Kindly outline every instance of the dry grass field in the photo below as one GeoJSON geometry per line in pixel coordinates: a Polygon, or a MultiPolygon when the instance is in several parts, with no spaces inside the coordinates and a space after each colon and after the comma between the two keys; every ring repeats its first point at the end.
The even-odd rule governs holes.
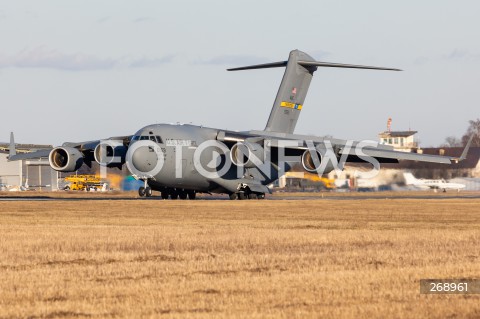
{"type": "Polygon", "coordinates": [[[136,201],[128,200],[25,202],[0,202],[0,318],[139,318],[208,318],[212,317],[263,318],[480,318],[480,295],[420,295],[419,280],[423,278],[480,278],[480,199],[399,199],[236,201],[136,201]]]}

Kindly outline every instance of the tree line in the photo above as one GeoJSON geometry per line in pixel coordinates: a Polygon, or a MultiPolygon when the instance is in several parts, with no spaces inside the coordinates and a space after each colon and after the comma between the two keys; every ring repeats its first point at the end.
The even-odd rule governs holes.
{"type": "Polygon", "coordinates": [[[454,136],[450,136],[446,137],[445,142],[440,147],[461,147],[465,146],[472,135],[474,136],[472,140],[471,147],[480,147],[480,117],[475,120],[470,120],[469,125],[465,134],[460,138],[454,136]]]}

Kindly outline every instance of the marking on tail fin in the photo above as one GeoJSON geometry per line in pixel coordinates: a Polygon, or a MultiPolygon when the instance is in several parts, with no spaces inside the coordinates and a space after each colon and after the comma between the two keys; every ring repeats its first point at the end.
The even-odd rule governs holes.
{"type": "Polygon", "coordinates": [[[293,103],[284,101],[282,101],[280,105],[282,107],[290,108],[300,110],[302,109],[302,105],[300,104],[293,103]]]}

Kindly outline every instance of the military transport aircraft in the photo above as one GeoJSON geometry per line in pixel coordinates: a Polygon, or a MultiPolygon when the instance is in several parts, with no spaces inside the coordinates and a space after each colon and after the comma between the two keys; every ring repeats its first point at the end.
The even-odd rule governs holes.
{"type": "Polygon", "coordinates": [[[28,154],[16,154],[12,133],[9,160],[17,160],[39,157],[48,157],[51,167],[59,172],[72,172],[78,170],[82,164],[90,165],[94,161],[104,166],[121,168],[125,164],[134,177],[145,182],[139,190],[140,196],[151,197],[153,191],[159,191],[164,199],[194,199],[197,193],[226,193],[233,199],[263,199],[270,191],[267,186],[276,180],[296,162],[300,162],[306,171],[320,174],[343,168],[345,162],[366,162],[378,169],[378,163],[395,163],[399,160],[410,160],[450,164],[465,159],[469,146],[468,144],[460,158],[393,151],[393,147],[376,143],[356,142],[305,135],[294,134],[294,130],[303,106],[312,77],[318,67],[329,67],[400,71],[395,69],[356,65],[321,62],[298,50],[293,50],[286,61],[228,69],[233,71],[282,67],[286,68],[265,129],[240,132],[190,125],[155,124],[144,127],[131,136],[112,137],[108,139],[75,143],[65,143],[61,146],[28,154]]]}

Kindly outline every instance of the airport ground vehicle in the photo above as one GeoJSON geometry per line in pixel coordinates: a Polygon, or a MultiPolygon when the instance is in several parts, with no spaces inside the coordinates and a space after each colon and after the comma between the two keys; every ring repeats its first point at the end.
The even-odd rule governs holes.
{"type": "Polygon", "coordinates": [[[105,186],[100,177],[95,175],[73,175],[66,177],[64,179],[67,184],[64,188],[64,190],[85,191],[95,191],[102,190],[105,186]]]}

